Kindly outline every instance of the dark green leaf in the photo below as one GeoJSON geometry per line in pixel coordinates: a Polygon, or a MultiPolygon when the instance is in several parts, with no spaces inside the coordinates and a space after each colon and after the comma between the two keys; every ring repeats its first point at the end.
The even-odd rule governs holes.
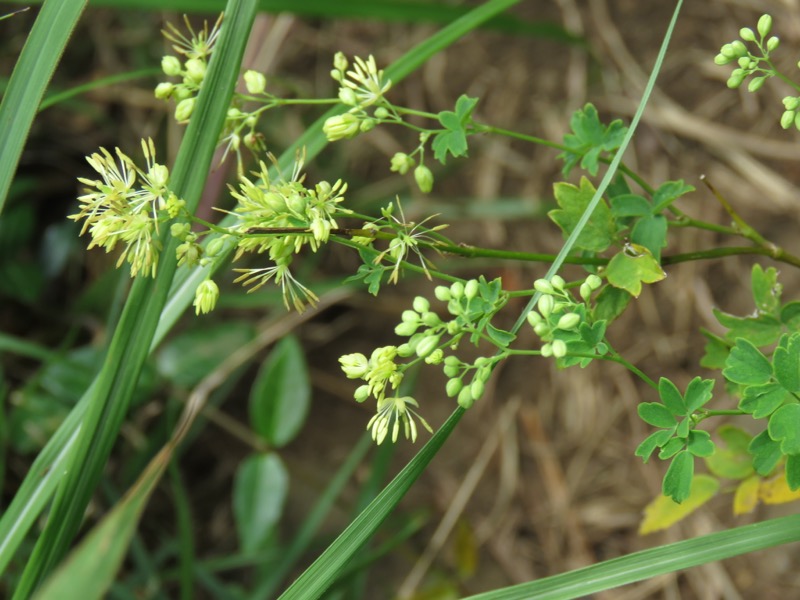
{"type": "Polygon", "coordinates": [[[786,480],[789,487],[793,492],[800,488],[800,455],[788,455],[785,467],[786,480]]]}
{"type": "Polygon", "coordinates": [[[687,410],[686,414],[690,414],[702,407],[712,398],[712,393],[715,381],[710,379],[702,380],[699,376],[692,379],[686,390],[685,399],[687,410]]]}
{"type": "Polygon", "coordinates": [[[598,320],[590,326],[587,322],[582,322],[578,330],[579,334],[584,342],[591,348],[596,350],[598,345],[603,344],[606,328],[606,322],[603,320],[598,320]]]}
{"type": "Polygon", "coordinates": [[[758,347],[767,346],[777,341],[782,332],[781,322],[769,315],[762,315],[757,318],[749,317],[738,317],[713,309],[714,314],[719,322],[730,331],[724,337],[733,342],[739,338],[745,338],[758,347]]]}
{"type": "Polygon", "coordinates": [[[772,378],[772,366],[767,358],[747,339],[738,338],[730,353],[722,374],[730,381],[744,385],[758,385],[767,383],[772,378]]]}
{"type": "Polygon", "coordinates": [[[751,285],[754,301],[758,311],[771,314],[775,312],[780,305],[780,299],[782,290],[782,286],[777,282],[777,271],[774,267],[770,267],[765,270],[758,264],[754,264],[751,273],[751,285]]]}
{"type": "Polygon", "coordinates": [[[646,247],[651,253],[656,261],[660,262],[661,256],[661,249],[667,245],[667,219],[662,215],[652,215],[654,216],[644,217],[637,221],[631,232],[631,241],[636,244],[646,247]]]}
{"type": "MultiPolygon", "coordinates": [[[[596,191],[593,185],[587,178],[583,177],[580,182],[580,187],[567,183],[561,182],[554,184],[554,195],[560,209],[552,210],[547,214],[561,229],[565,238],[572,233],[592,199],[596,191]]],[[[602,198],[575,242],[575,247],[595,252],[601,252],[608,248],[614,240],[616,227],[610,210],[602,198]]]]}
{"type": "Polygon", "coordinates": [[[705,352],[700,362],[700,366],[710,369],[723,369],[730,351],[730,346],[728,342],[702,327],[699,332],[706,338],[705,352]]]}
{"type": "Polygon", "coordinates": [[[700,457],[710,457],[715,451],[715,445],[713,442],[709,433],[702,430],[691,430],[688,437],[687,446],[688,451],[695,456],[700,457]]]}
{"type": "Polygon", "coordinates": [[[670,430],[659,430],[648,436],[637,448],[634,455],[641,457],[646,464],[656,447],[660,447],[667,443],[671,437],[672,433],[670,430]]]}
{"type": "Polygon", "coordinates": [[[786,344],[782,344],[773,352],[773,368],[775,379],[788,391],[794,393],[800,392],[800,334],[797,333],[791,336],[785,336],[786,344]]]}
{"type": "Polygon", "coordinates": [[[749,386],[744,389],[743,395],[738,407],[742,411],[752,414],[753,418],[758,419],[764,418],[772,413],[786,401],[790,394],[781,386],[775,383],[770,383],[759,386],[749,386]]]}
{"type": "Polygon", "coordinates": [[[656,427],[667,428],[675,427],[677,423],[674,415],[663,404],[654,402],[648,403],[640,403],[637,408],[638,415],[647,423],[656,427]]]}
{"type": "Polygon", "coordinates": [[[770,474],[783,455],[779,443],[774,441],[770,436],[766,429],[752,439],[748,449],[753,458],[753,466],[759,475],[766,476],[770,474]]]}
{"type": "Polygon", "coordinates": [[[588,171],[592,176],[596,175],[599,167],[598,163],[601,152],[618,149],[624,138],[627,131],[621,120],[616,120],[606,127],[600,121],[596,108],[591,104],[586,104],[584,108],[573,113],[570,122],[572,133],[564,135],[564,145],[569,148],[558,156],[566,162],[562,171],[565,177],[580,160],[581,167],[588,171]]]}
{"type": "Polygon", "coordinates": [[[281,517],[288,490],[289,482],[288,472],[277,454],[267,453],[248,457],[240,465],[235,476],[233,488],[233,511],[242,551],[246,554],[258,552],[268,545],[275,532],[275,527],[281,517]]]}
{"type": "Polygon", "coordinates": [[[662,377],[659,381],[658,387],[659,397],[670,413],[676,416],[684,416],[688,414],[683,396],[673,382],[666,378],[662,377]]]}
{"type": "Polygon", "coordinates": [[[662,212],[681,196],[695,190],[693,186],[685,184],[683,180],[669,181],[662,184],[656,191],[653,196],[653,214],[657,214],[662,212]]]}
{"type": "Polygon", "coordinates": [[[674,457],[663,480],[662,487],[663,494],[673,499],[676,503],[680,503],[688,498],[694,473],[694,459],[693,455],[686,451],[682,451],[674,457]]]}
{"type": "Polygon", "coordinates": [[[652,204],[645,198],[636,194],[626,194],[612,197],[610,202],[612,213],[616,218],[635,217],[641,217],[651,215],[652,204]]]}
{"type": "Polygon", "coordinates": [[[685,419],[681,420],[676,429],[675,436],[684,439],[688,438],[692,424],[692,420],[688,418],[683,418],[685,419]]]}
{"type": "Polygon", "coordinates": [[[780,322],[787,326],[790,330],[795,331],[800,329],[800,301],[793,301],[786,304],[781,308],[780,315],[780,322]]]}
{"type": "Polygon", "coordinates": [[[783,454],[788,455],[793,455],[800,454],[800,404],[794,403],[782,406],[770,416],[768,428],[769,436],[775,441],[780,443],[780,448],[783,454]]]}
{"type": "Polygon", "coordinates": [[[250,396],[250,419],[253,430],[274,446],[279,447],[284,446],[296,436],[303,424],[309,411],[311,396],[311,387],[303,349],[295,337],[291,335],[281,340],[271,353],[268,360],[263,364],[253,385],[250,396]]]}
{"type": "Polygon", "coordinates": [[[505,348],[516,339],[516,335],[512,333],[495,327],[489,323],[486,327],[486,334],[497,344],[502,348],[505,348]]]}
{"type": "Polygon", "coordinates": [[[631,249],[626,249],[617,253],[611,260],[606,269],[606,276],[609,283],[615,287],[625,290],[634,297],[638,297],[641,292],[642,283],[653,283],[663,279],[667,276],[656,259],[652,255],[648,249],[642,246],[630,245],[631,249]]]}
{"type": "Polygon", "coordinates": [[[456,102],[455,112],[459,119],[459,121],[462,125],[466,125],[469,121],[474,110],[480,98],[472,98],[464,94],[462,94],[456,102]]]}
{"type": "Polygon", "coordinates": [[[682,450],[685,445],[685,439],[676,437],[672,437],[667,443],[663,445],[661,450],[658,455],[660,459],[665,460],[670,458],[682,450]]]}
{"type": "Polygon", "coordinates": [[[611,286],[605,286],[595,299],[595,306],[593,310],[593,316],[595,320],[602,320],[609,324],[623,313],[630,302],[632,298],[631,294],[621,289],[611,286]]]}

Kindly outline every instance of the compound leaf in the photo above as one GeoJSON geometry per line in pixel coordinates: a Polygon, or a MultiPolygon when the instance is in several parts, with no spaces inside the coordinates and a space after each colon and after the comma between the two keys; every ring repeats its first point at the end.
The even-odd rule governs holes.
{"type": "Polygon", "coordinates": [[[780,443],[781,452],[786,455],[796,455],[800,454],[800,404],[793,403],[782,406],[770,416],[768,427],[768,432],[771,439],[780,443]]]}
{"type": "Polygon", "coordinates": [[[709,433],[702,430],[690,430],[687,443],[687,448],[694,456],[701,457],[708,457],[714,454],[715,450],[715,445],[713,442],[709,433]]]}
{"type": "Polygon", "coordinates": [[[593,176],[598,172],[600,155],[604,151],[612,151],[618,148],[622,142],[627,131],[621,120],[615,120],[606,127],[601,123],[596,108],[588,102],[582,110],[578,110],[571,116],[570,125],[572,132],[564,135],[564,145],[569,149],[558,155],[565,163],[562,172],[566,176],[580,160],[581,166],[593,176]]]}
{"type": "Polygon", "coordinates": [[[752,457],[748,451],[748,447],[752,438],[747,432],[731,425],[723,425],[717,431],[717,436],[725,442],[725,446],[717,445],[716,451],[705,459],[707,468],[715,475],[722,478],[738,480],[747,478],[753,474],[752,457]]]}
{"type": "Polygon", "coordinates": [[[748,450],[753,457],[753,466],[759,475],[766,476],[773,470],[783,455],[781,451],[780,444],[772,439],[766,429],[753,438],[748,448],[748,450]]]}
{"type": "MultiPolygon", "coordinates": [[[[560,209],[551,210],[548,215],[561,229],[565,238],[570,235],[586,210],[595,193],[595,188],[587,178],[582,176],[579,187],[568,183],[561,182],[554,184],[554,195],[560,209]]],[[[605,201],[601,199],[575,243],[575,247],[595,252],[601,252],[608,248],[614,240],[615,224],[612,214],[605,201]]]]}
{"type": "Polygon", "coordinates": [[[712,398],[713,389],[715,382],[709,379],[703,380],[699,376],[692,379],[687,387],[685,396],[686,410],[686,414],[690,414],[702,407],[712,398]]]}
{"type": "Polygon", "coordinates": [[[641,457],[646,464],[656,447],[661,447],[668,442],[672,435],[672,431],[667,429],[663,429],[653,433],[644,440],[637,448],[634,455],[641,457]]]}
{"type": "Polygon", "coordinates": [[[656,427],[665,428],[671,428],[676,426],[676,419],[673,413],[663,404],[655,402],[638,404],[637,411],[640,417],[647,423],[656,427]]]}
{"type": "Polygon", "coordinates": [[[775,379],[788,391],[794,393],[800,392],[800,334],[795,334],[786,338],[786,344],[782,344],[773,352],[773,368],[775,379]]]}
{"type": "Polygon", "coordinates": [[[685,184],[686,183],[682,180],[664,182],[655,192],[653,196],[653,214],[658,214],[662,212],[681,196],[696,190],[693,186],[685,184]]]}
{"type": "Polygon", "coordinates": [[[789,394],[783,387],[776,383],[770,383],[763,385],[746,387],[738,408],[743,411],[752,414],[753,418],[758,419],[765,418],[771,414],[781,406],[789,395],[789,394]]]}
{"type": "Polygon", "coordinates": [[[730,353],[722,374],[730,381],[744,385],[759,385],[767,383],[772,378],[772,366],[769,361],[752,342],[743,338],[738,338],[730,353]]]}
{"type": "Polygon", "coordinates": [[[662,377],[659,381],[658,388],[659,396],[664,404],[671,414],[678,416],[683,416],[687,414],[686,405],[683,396],[673,382],[666,378],[662,377]]]}

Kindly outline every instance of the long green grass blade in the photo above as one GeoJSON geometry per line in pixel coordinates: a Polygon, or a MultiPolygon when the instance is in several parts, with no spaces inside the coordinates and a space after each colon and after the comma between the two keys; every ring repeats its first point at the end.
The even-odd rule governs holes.
{"type": "Polygon", "coordinates": [[[299,578],[280,596],[280,600],[312,600],[320,597],[332,582],[336,580],[340,571],[358,550],[372,535],[400,501],[438,452],[465,412],[459,407],[418,453],[401,471],[392,481],[299,578]]]}
{"type": "Polygon", "coordinates": [[[7,89],[0,105],[0,214],[2,212],[11,183],[14,177],[21,153],[40,102],[72,32],[88,0],[50,0],[44,4],[27,39],[13,72],[7,89]]]}
{"type": "Polygon", "coordinates": [[[663,574],[787,543],[800,541],[800,515],[793,515],[732,529],[642,551],[558,575],[523,584],[472,596],[469,600],[520,600],[534,598],[538,600],[564,600],[581,597],[663,574]]]}
{"type": "MultiPolygon", "coordinates": [[[[26,598],[65,554],[81,522],[83,515],[115,441],[142,366],[147,356],[176,266],[174,255],[178,240],[170,239],[166,244],[158,275],[154,280],[139,278],[134,284],[114,335],[104,365],[92,390],[76,442],[70,452],[68,471],[58,491],[45,529],[24,572],[14,597],[26,598]]],[[[190,211],[197,207],[236,80],[243,51],[255,13],[255,0],[230,0],[218,45],[210,63],[207,76],[172,172],[171,189],[185,200],[190,211]]]]}
{"type": "Polygon", "coordinates": [[[114,75],[98,79],[58,92],[50,94],[41,102],[39,110],[42,111],[52,106],[93,90],[132,80],[148,77],[157,77],[163,73],[160,68],[148,68],[114,75]]]}

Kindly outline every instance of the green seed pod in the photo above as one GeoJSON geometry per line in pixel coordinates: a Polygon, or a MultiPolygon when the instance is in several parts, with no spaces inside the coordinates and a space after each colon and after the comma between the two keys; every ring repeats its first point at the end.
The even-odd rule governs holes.
{"type": "Polygon", "coordinates": [[[757,25],[757,29],[759,34],[762,38],[766,37],[770,33],[772,26],[772,18],[769,14],[765,14],[760,17],[757,25]]]}
{"type": "Polygon", "coordinates": [[[739,34],[740,38],[745,41],[750,42],[754,42],[756,38],[754,33],[752,29],[746,27],[740,29],[739,34]]]}
{"type": "Polygon", "coordinates": [[[449,397],[454,397],[459,394],[463,387],[463,383],[461,379],[453,378],[449,379],[446,385],[446,395],[449,397]]]}
{"type": "Polygon", "coordinates": [[[421,314],[430,311],[430,303],[425,297],[421,296],[416,296],[413,301],[412,307],[414,311],[421,314]]]}

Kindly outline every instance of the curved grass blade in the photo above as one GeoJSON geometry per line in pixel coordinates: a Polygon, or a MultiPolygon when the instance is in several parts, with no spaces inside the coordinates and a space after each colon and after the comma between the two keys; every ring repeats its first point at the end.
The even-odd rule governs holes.
{"type": "Polygon", "coordinates": [[[565,573],[531,582],[472,596],[468,600],[520,600],[532,598],[539,600],[563,600],[581,597],[645,579],[719,560],[800,540],[800,515],[792,515],[703,536],[638,552],[565,573]]]}
{"type": "Polygon", "coordinates": [[[58,92],[48,95],[41,103],[39,107],[39,112],[43,111],[52,106],[95,89],[101,88],[132,80],[148,77],[157,77],[163,72],[158,68],[148,68],[135,71],[117,74],[95,80],[58,92]]]}
{"type": "Polygon", "coordinates": [[[88,0],[62,0],[58,2],[47,2],[42,8],[27,39],[13,72],[0,106],[0,214],[3,209],[10,185],[14,177],[19,159],[41,99],[77,22],[88,0]]]}
{"type": "MultiPolygon", "coordinates": [[[[167,242],[159,272],[155,280],[139,278],[134,284],[113,337],[103,368],[91,388],[92,392],[75,443],[69,452],[67,472],[59,488],[45,528],[27,565],[14,598],[27,598],[43,578],[67,552],[115,441],[144,361],[147,357],[176,266],[175,251],[178,241],[172,238],[167,242]]],[[[211,60],[207,76],[172,172],[171,185],[176,194],[185,199],[191,211],[197,206],[236,80],[241,59],[255,13],[255,0],[231,0],[218,45],[211,60]]]]}

